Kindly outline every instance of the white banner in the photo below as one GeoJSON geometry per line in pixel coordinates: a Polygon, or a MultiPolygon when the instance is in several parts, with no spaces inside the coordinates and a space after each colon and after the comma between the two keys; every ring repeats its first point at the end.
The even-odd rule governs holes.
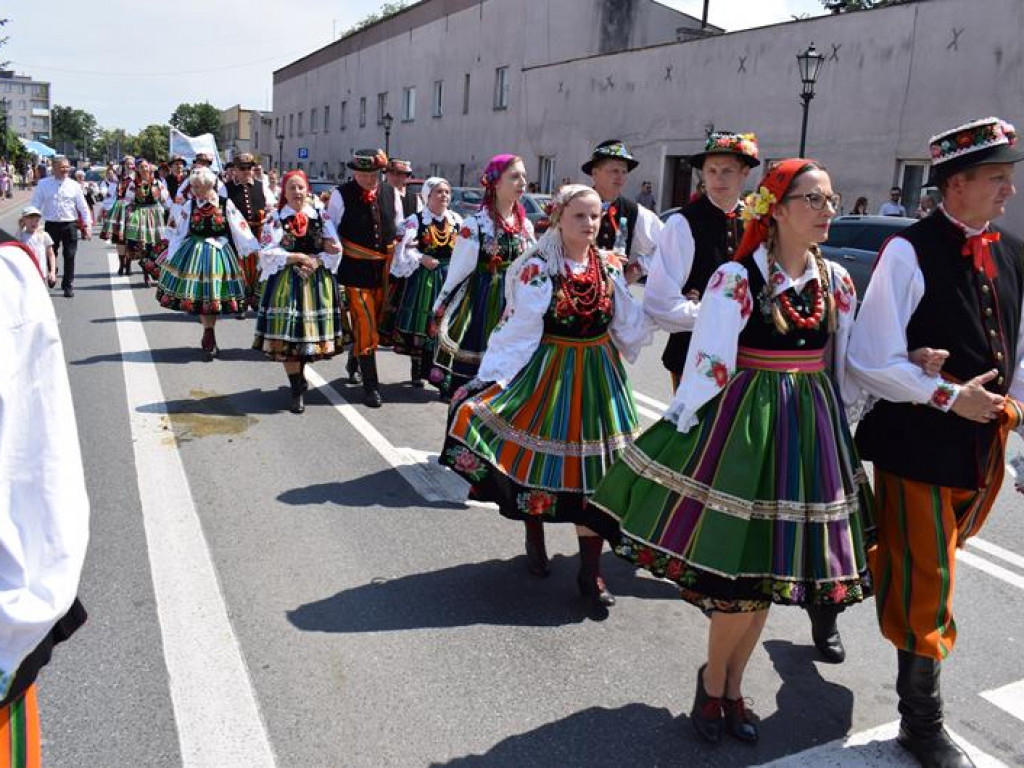
{"type": "Polygon", "coordinates": [[[222,169],[220,160],[213,134],[208,133],[195,137],[190,137],[171,126],[170,131],[170,156],[181,155],[191,164],[198,152],[205,152],[212,155],[214,162],[213,169],[219,173],[222,169]]]}

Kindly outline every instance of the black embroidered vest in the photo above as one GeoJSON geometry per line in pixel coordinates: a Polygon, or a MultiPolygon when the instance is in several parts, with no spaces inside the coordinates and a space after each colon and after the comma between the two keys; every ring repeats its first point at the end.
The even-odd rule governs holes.
{"type": "Polygon", "coordinates": [[[251,185],[232,182],[227,182],[226,187],[229,197],[254,232],[258,233],[262,230],[267,208],[263,185],[257,181],[251,185]]]}
{"type": "Polygon", "coordinates": [[[625,217],[627,221],[627,234],[626,253],[628,257],[631,253],[639,211],[637,203],[621,196],[612,202],[608,210],[603,211],[596,242],[598,247],[605,250],[609,250],[613,248],[620,223],[619,219],[625,217]],[[614,209],[614,224],[612,220],[612,209],[614,209]]]}
{"type": "Polygon", "coordinates": [[[350,287],[371,289],[383,286],[387,277],[388,263],[384,257],[389,253],[396,237],[394,189],[385,183],[379,184],[375,203],[368,205],[363,200],[363,190],[354,180],[337,187],[344,204],[344,212],[338,227],[339,237],[382,255],[380,259],[365,259],[343,254],[338,273],[339,282],[350,287]]]}

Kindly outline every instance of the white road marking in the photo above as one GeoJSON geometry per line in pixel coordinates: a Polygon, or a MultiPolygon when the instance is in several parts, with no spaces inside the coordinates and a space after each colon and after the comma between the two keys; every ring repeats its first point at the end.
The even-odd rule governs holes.
{"type": "Polygon", "coordinates": [[[956,559],[958,563],[963,563],[971,566],[1018,589],[1024,590],[1024,577],[1016,573],[965,550],[961,549],[957,552],[956,559]]]}
{"type": "Polygon", "coordinates": [[[1015,566],[1020,569],[1024,570],[1024,557],[1004,548],[984,540],[975,537],[968,540],[968,546],[974,548],[1003,561],[1015,566]]]}
{"type": "Polygon", "coordinates": [[[656,399],[652,398],[634,390],[634,397],[636,400],[654,408],[659,410],[659,419],[661,413],[668,409],[669,405],[656,399]]]}
{"type": "Polygon", "coordinates": [[[635,406],[639,414],[653,421],[659,421],[662,416],[661,412],[652,410],[639,405],[635,406]]]}
{"type": "Polygon", "coordinates": [[[982,697],[994,704],[1020,721],[1024,722],[1024,680],[995,689],[981,693],[982,697]]]}
{"type": "Polygon", "coordinates": [[[108,255],[112,298],[121,353],[134,361],[122,362],[144,524],[168,678],[184,768],[274,768],[275,760],[245,663],[229,618],[177,446],[166,429],[165,400],[134,297],[127,280],[114,277],[116,255],[108,255]]]}
{"type": "MultiPolygon", "coordinates": [[[[792,755],[759,765],[753,768],[833,768],[918,768],[918,762],[905,750],[894,741],[898,728],[898,721],[871,729],[792,755]]],[[[974,747],[956,734],[950,733],[974,761],[978,768],[1007,768],[1006,764],[974,747]]]]}

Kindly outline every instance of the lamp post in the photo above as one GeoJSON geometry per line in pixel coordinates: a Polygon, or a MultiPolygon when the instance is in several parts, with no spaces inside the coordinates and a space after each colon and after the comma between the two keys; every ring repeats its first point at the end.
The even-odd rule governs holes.
{"type": "Polygon", "coordinates": [[[803,157],[805,153],[809,108],[810,101],[814,98],[816,81],[825,58],[823,54],[819,53],[812,42],[808,49],[797,56],[798,63],[802,86],[801,97],[803,108],[801,136],[798,156],[803,157]]]}
{"type": "Polygon", "coordinates": [[[283,144],[285,137],[283,133],[277,135],[276,138],[278,142],[278,173],[283,175],[283,144]]]}
{"type": "Polygon", "coordinates": [[[382,119],[385,133],[385,154],[390,158],[390,134],[394,119],[390,113],[385,113],[382,119]]]}
{"type": "Polygon", "coordinates": [[[3,159],[6,163],[8,150],[7,145],[8,111],[8,107],[9,101],[5,98],[0,98],[0,135],[0,139],[3,159]]]}

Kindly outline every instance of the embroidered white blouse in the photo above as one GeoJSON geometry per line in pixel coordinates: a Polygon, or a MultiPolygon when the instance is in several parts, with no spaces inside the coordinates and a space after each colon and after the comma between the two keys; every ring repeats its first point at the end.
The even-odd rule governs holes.
{"type": "MultiPolygon", "coordinates": [[[[297,212],[287,204],[279,210],[275,210],[267,219],[260,240],[261,246],[259,263],[260,279],[264,281],[284,268],[287,263],[287,258],[293,253],[280,246],[284,233],[282,222],[290,216],[294,216],[297,212]]],[[[323,218],[323,230],[322,235],[324,239],[332,239],[340,243],[335,227],[329,218],[322,215],[323,211],[308,203],[300,211],[310,219],[323,218]]],[[[329,254],[322,251],[317,256],[325,268],[332,273],[336,271],[341,259],[341,254],[329,254]]]]}
{"type": "MultiPolygon", "coordinates": [[[[151,183],[152,188],[154,189],[157,202],[163,205],[167,203],[169,196],[166,185],[158,179],[154,179],[151,183]]],[[[125,200],[127,204],[131,205],[135,203],[135,198],[137,189],[134,178],[129,184],[126,191],[125,200]]]]}
{"type": "MultiPolygon", "coordinates": [[[[486,210],[481,210],[465,219],[454,248],[445,282],[433,309],[435,313],[439,307],[445,304],[465,279],[473,273],[478,263],[481,233],[485,239],[493,239],[495,235],[494,221],[486,210]]],[[[535,241],[533,226],[529,219],[524,219],[524,231],[528,245],[535,241]]]]}
{"type": "MultiPolygon", "coordinates": [[[[476,378],[482,382],[496,382],[504,388],[529,361],[539,346],[544,332],[544,317],[549,308],[553,292],[553,283],[550,274],[552,267],[544,256],[537,254],[525,261],[523,269],[518,272],[520,284],[515,293],[515,306],[511,308],[502,323],[492,332],[476,378]]],[[[614,345],[629,362],[635,362],[642,347],[650,343],[653,337],[653,326],[647,318],[640,303],[631,294],[620,267],[609,263],[614,288],[613,303],[613,317],[608,330],[614,345]]],[[[582,273],[588,265],[565,260],[567,265],[576,274],[582,273]]]]}
{"type": "Polygon", "coordinates": [[[423,255],[419,249],[417,234],[421,222],[425,225],[432,221],[440,222],[445,221],[456,230],[456,235],[462,224],[462,217],[457,213],[448,209],[441,217],[435,215],[425,206],[421,211],[408,217],[403,224],[402,235],[394,251],[391,270],[392,275],[399,278],[405,278],[411,276],[419,266],[423,255]]]}
{"type": "MultiPolygon", "coordinates": [[[[723,390],[736,371],[740,334],[757,308],[749,290],[748,272],[740,262],[730,262],[723,265],[714,273],[704,293],[688,353],[682,382],[663,418],[676,424],[678,431],[686,433],[698,423],[697,412],[723,390]]],[[[829,283],[837,304],[837,329],[832,340],[831,363],[835,379],[840,385],[844,402],[855,402],[860,392],[847,382],[846,361],[848,344],[857,302],[855,287],[846,270],[837,264],[827,261],[830,272],[829,283]]],[[[791,288],[800,291],[810,282],[819,278],[816,262],[810,258],[804,273],[795,279],[790,277],[775,263],[769,271],[766,248],[762,246],[754,253],[754,260],[771,289],[772,298],[791,288]]]]}
{"type": "MultiPolygon", "coordinates": [[[[904,238],[898,236],[891,239],[881,252],[853,329],[848,357],[851,378],[867,393],[864,412],[870,409],[876,399],[924,404],[946,411],[951,409],[960,391],[960,385],[945,380],[940,375],[930,376],[909,359],[906,329],[924,294],[925,283],[914,247],[904,238]]],[[[1019,400],[1024,400],[1024,315],[1017,341],[1017,355],[1008,395],[1019,400]]],[[[942,212],[971,236],[984,230],[972,229],[958,222],[941,208],[942,212]]]]}
{"type": "MultiPolygon", "coordinates": [[[[257,238],[234,204],[228,198],[225,208],[230,232],[234,247],[239,256],[246,256],[260,250],[260,244],[257,238]]],[[[173,255],[189,234],[189,222],[193,209],[199,205],[194,199],[190,199],[178,209],[167,226],[168,253],[173,255]]],[[[208,239],[211,243],[221,247],[226,244],[228,238],[222,236],[208,239]]],[[[210,204],[219,206],[220,199],[215,203],[210,204]]]]}

